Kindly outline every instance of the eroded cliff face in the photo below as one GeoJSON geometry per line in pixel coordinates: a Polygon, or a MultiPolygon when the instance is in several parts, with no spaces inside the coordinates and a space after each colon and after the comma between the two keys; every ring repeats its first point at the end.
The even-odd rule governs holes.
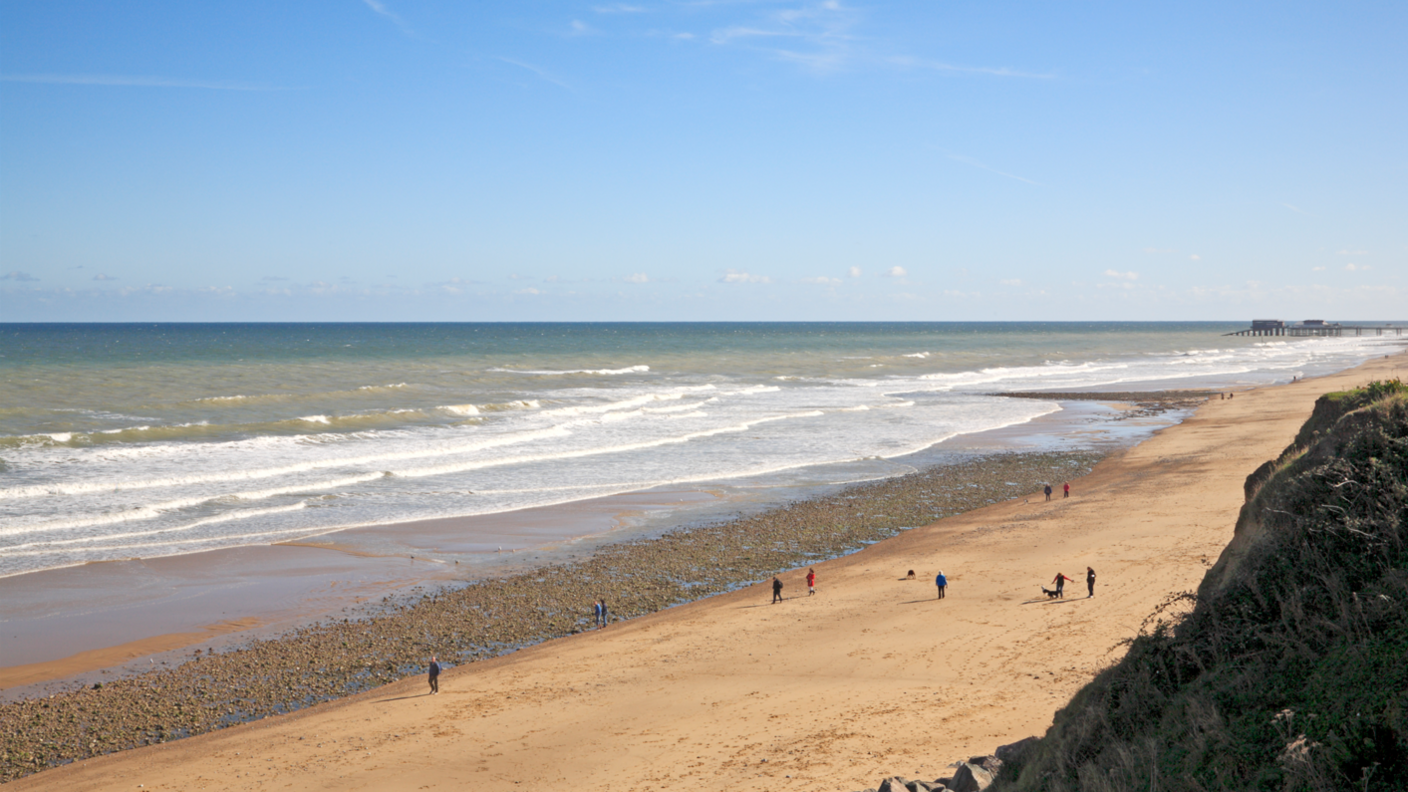
{"type": "Polygon", "coordinates": [[[1202,582],[1191,613],[1158,624],[1133,641],[1126,656],[1077,694],[1025,760],[997,782],[997,788],[1048,792],[1123,789],[1220,790],[1275,789],[1288,792],[1342,789],[1395,792],[1408,788],[1408,385],[1395,380],[1323,397],[1291,447],[1249,476],[1235,537],[1202,582]]]}
{"type": "MultiPolygon", "coordinates": [[[[1293,441],[1277,458],[1264,463],[1248,476],[1244,484],[1245,502],[1239,514],[1233,537],[1199,586],[1198,597],[1202,601],[1223,590],[1234,579],[1249,550],[1264,539],[1268,528],[1268,517],[1290,517],[1279,507],[1286,506],[1286,489],[1295,487],[1294,481],[1298,476],[1339,456],[1344,446],[1372,424],[1381,423],[1388,417],[1383,413],[1403,398],[1401,394],[1372,393],[1367,390],[1326,394],[1318,399],[1310,416],[1293,441]]],[[[1284,519],[1271,519],[1270,523],[1283,524],[1284,519]]]]}

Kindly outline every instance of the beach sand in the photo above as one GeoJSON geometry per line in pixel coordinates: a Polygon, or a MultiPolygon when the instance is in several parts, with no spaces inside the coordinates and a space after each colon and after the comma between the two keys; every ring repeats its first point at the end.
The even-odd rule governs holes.
{"type": "Polygon", "coordinates": [[[591,790],[700,789],[862,790],[890,774],[936,779],[948,763],[1045,730],[1054,712],[1098,670],[1119,657],[1123,644],[1170,593],[1192,590],[1232,536],[1246,475],[1289,443],[1319,394],[1398,374],[1404,358],[1396,355],[1340,374],[1209,401],[1189,420],[1103,462],[1086,478],[1072,481],[1072,498],[1045,502],[1038,493],[962,514],[817,566],[818,595],[807,598],[802,570],[784,574],[786,602],[771,606],[769,586],[761,584],[448,671],[441,679],[441,695],[428,697],[423,677],[410,678],[341,701],[184,740],[75,763],[12,782],[13,789],[500,789],[537,785],[591,790]],[[1039,591],[1059,571],[1080,581],[1088,564],[1099,573],[1095,597],[1086,599],[1083,582],[1068,584],[1065,600],[1048,600],[1039,591]],[[937,601],[932,576],[941,568],[949,577],[948,597],[937,601]]]}

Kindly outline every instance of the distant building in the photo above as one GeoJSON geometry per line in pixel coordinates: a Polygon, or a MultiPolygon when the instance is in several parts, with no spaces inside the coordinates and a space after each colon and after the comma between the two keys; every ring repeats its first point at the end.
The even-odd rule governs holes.
{"type": "Polygon", "coordinates": [[[1265,331],[1281,329],[1285,327],[1285,323],[1281,320],[1271,319],[1253,319],[1251,329],[1255,331],[1265,331]]]}

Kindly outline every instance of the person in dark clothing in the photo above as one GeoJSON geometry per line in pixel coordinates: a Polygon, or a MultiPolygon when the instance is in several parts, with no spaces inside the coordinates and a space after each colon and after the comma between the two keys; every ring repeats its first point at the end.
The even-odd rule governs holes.
{"type": "Polygon", "coordinates": [[[1050,501],[1053,490],[1050,484],[1046,484],[1044,487],[1045,500],[1050,501]]]}
{"type": "Polygon", "coordinates": [[[1074,579],[1069,578],[1059,571],[1053,581],[1058,596],[1063,598],[1064,582],[1069,581],[1074,582],[1074,579]]]}
{"type": "Polygon", "coordinates": [[[599,628],[603,626],[604,607],[602,601],[599,599],[594,601],[593,610],[594,627],[599,628]]]}
{"type": "Polygon", "coordinates": [[[774,604],[783,600],[782,595],[783,583],[776,575],[772,582],[773,597],[772,602],[774,604]]]}
{"type": "Polygon", "coordinates": [[[429,665],[428,674],[428,678],[431,695],[438,694],[438,679],[441,669],[435,656],[433,655],[429,665]]]}
{"type": "Polygon", "coordinates": [[[937,598],[941,599],[945,598],[946,593],[947,579],[943,572],[940,570],[937,575],[935,580],[937,589],[937,598]]]}
{"type": "Polygon", "coordinates": [[[609,620],[609,612],[607,604],[603,598],[600,602],[600,628],[604,628],[607,624],[609,620]]]}
{"type": "Polygon", "coordinates": [[[1093,597],[1094,587],[1096,578],[1096,574],[1093,569],[1094,568],[1087,566],[1087,575],[1088,597],[1093,597]]]}

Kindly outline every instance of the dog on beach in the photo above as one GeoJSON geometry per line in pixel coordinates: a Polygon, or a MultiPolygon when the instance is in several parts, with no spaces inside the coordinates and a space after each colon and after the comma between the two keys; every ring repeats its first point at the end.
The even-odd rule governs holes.
{"type": "Polygon", "coordinates": [[[1059,591],[1045,588],[1043,585],[1041,589],[1043,593],[1048,598],[1058,598],[1061,594],[1059,591]]]}

